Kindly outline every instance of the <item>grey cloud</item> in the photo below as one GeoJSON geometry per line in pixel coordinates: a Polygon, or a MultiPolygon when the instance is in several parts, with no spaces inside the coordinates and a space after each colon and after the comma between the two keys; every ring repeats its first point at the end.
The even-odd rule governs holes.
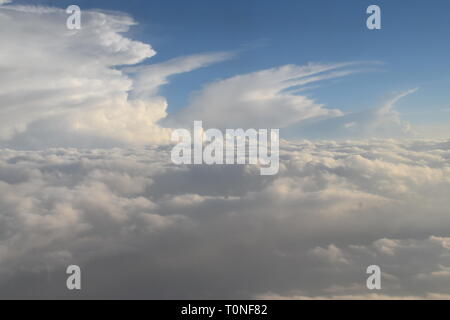
{"type": "Polygon", "coordinates": [[[42,151],[20,151],[3,149],[0,153],[0,276],[2,297],[127,298],[243,298],[266,297],[376,297],[365,289],[365,268],[372,263],[380,265],[384,273],[384,288],[378,297],[444,297],[449,293],[445,286],[449,268],[448,214],[449,170],[450,152],[445,141],[415,141],[374,140],[357,142],[282,142],[280,174],[273,177],[260,177],[257,168],[249,166],[175,166],[170,163],[170,150],[166,147],[103,150],[53,149],[42,151]],[[64,287],[64,267],[71,263],[79,264],[84,272],[85,286],[81,293],[71,294],[64,287]]]}

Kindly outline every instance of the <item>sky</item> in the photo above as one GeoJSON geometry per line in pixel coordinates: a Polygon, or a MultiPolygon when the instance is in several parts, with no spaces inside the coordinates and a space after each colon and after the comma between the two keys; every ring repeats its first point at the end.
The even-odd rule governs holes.
{"type": "MultiPolygon", "coordinates": [[[[446,123],[450,120],[448,88],[450,81],[447,71],[450,67],[448,59],[450,48],[446,40],[450,22],[448,18],[449,2],[444,0],[435,0],[432,6],[423,1],[335,1],[286,1],[276,6],[271,0],[255,1],[208,1],[202,0],[183,3],[179,1],[77,1],[81,8],[113,10],[129,13],[138,22],[138,26],[129,32],[131,37],[151,44],[158,54],[144,63],[156,63],[184,55],[216,51],[227,51],[236,52],[236,56],[226,61],[187,74],[173,75],[169,84],[161,88],[169,103],[168,110],[172,112],[185,108],[193,92],[199,90],[206,84],[214,80],[288,64],[303,65],[310,62],[323,63],[337,63],[355,61],[380,61],[380,66],[367,67],[367,72],[319,84],[319,88],[306,93],[331,108],[349,112],[375,107],[399,92],[420,88],[415,94],[398,102],[396,110],[402,113],[402,118],[417,126],[421,136],[447,137],[446,123]],[[381,6],[383,30],[371,31],[365,27],[366,8],[375,3],[381,6]]],[[[71,1],[16,1],[66,8],[71,1]]]]}
{"type": "Polygon", "coordinates": [[[0,0],[0,298],[131,299],[450,299],[450,220],[448,215],[450,186],[449,85],[448,1],[329,1],[325,0],[267,1],[146,1],[78,0],[82,15],[81,30],[68,30],[66,8],[72,1],[0,0]],[[262,177],[259,165],[178,165],[170,160],[173,143],[170,138],[175,129],[191,128],[194,121],[202,121],[205,128],[281,129],[279,172],[262,177]],[[382,8],[382,30],[366,29],[366,8],[375,2],[382,8]],[[68,291],[66,268],[74,264],[82,269],[82,290],[68,291]],[[373,291],[366,286],[367,266],[378,265],[382,271],[381,289],[373,291]]]}

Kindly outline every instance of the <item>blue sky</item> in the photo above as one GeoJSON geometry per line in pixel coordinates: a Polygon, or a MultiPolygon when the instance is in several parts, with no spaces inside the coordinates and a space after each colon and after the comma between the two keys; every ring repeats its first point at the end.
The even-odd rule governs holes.
{"type": "MultiPolygon", "coordinates": [[[[359,0],[337,1],[332,0],[308,1],[289,0],[277,1],[270,0],[222,1],[200,0],[189,1],[167,0],[150,1],[136,0],[77,0],[77,4],[83,9],[96,8],[126,12],[133,16],[139,24],[129,32],[131,37],[151,44],[158,54],[147,62],[154,63],[185,55],[215,51],[236,51],[237,55],[233,59],[202,69],[172,77],[170,84],[162,89],[169,102],[169,113],[185,106],[192,92],[199,89],[205,84],[214,80],[287,64],[303,65],[309,62],[329,63],[353,61],[379,61],[383,63],[372,71],[322,83],[320,87],[307,94],[330,108],[337,108],[345,112],[356,111],[376,106],[396,93],[415,88],[420,88],[416,93],[398,102],[396,109],[402,114],[403,118],[415,124],[444,125],[450,120],[450,112],[441,110],[448,109],[450,77],[448,71],[450,67],[448,34],[450,29],[450,3],[446,0],[420,1],[371,1],[359,0]],[[378,4],[382,10],[382,30],[370,31],[365,27],[366,9],[371,4],[378,4]]],[[[75,1],[16,1],[16,3],[36,3],[64,8],[75,1]]]]}

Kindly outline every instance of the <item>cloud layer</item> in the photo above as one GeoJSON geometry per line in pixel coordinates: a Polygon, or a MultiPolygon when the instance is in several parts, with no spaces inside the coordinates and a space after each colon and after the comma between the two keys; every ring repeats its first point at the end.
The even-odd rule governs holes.
{"type": "Polygon", "coordinates": [[[169,151],[165,148],[96,150],[56,149],[45,151],[23,151],[3,150],[0,154],[0,208],[1,212],[0,267],[0,295],[4,297],[52,296],[71,297],[64,287],[64,267],[72,263],[80,264],[87,276],[82,297],[201,298],[306,297],[375,296],[365,288],[367,266],[377,263],[383,270],[382,290],[377,295],[415,297],[427,297],[432,294],[448,294],[450,243],[448,238],[450,175],[450,151],[448,142],[436,141],[399,142],[381,140],[363,143],[309,142],[283,143],[280,175],[273,177],[261,177],[257,168],[241,166],[174,166],[169,161],[169,151]]]}

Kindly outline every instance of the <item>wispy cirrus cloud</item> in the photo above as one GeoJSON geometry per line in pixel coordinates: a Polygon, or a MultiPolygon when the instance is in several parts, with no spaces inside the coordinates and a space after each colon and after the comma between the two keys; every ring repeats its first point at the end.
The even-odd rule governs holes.
{"type": "Polygon", "coordinates": [[[379,107],[343,114],[327,119],[313,119],[306,123],[296,123],[288,127],[283,131],[284,137],[289,138],[324,139],[357,139],[380,138],[413,138],[418,134],[411,125],[406,121],[402,120],[400,113],[395,110],[395,104],[403,98],[415,93],[418,89],[412,89],[398,94],[379,107]]]}
{"type": "Polygon", "coordinates": [[[236,128],[243,127],[250,128],[254,127],[261,128],[282,128],[294,123],[310,119],[334,117],[342,114],[340,110],[327,108],[304,95],[299,94],[300,90],[313,83],[329,79],[346,76],[358,72],[352,63],[327,65],[311,64],[304,66],[288,65],[236,76],[208,84],[193,96],[188,106],[180,112],[169,117],[169,124],[186,126],[194,120],[201,119],[207,127],[215,127],[222,128],[227,127],[236,128]]]}

